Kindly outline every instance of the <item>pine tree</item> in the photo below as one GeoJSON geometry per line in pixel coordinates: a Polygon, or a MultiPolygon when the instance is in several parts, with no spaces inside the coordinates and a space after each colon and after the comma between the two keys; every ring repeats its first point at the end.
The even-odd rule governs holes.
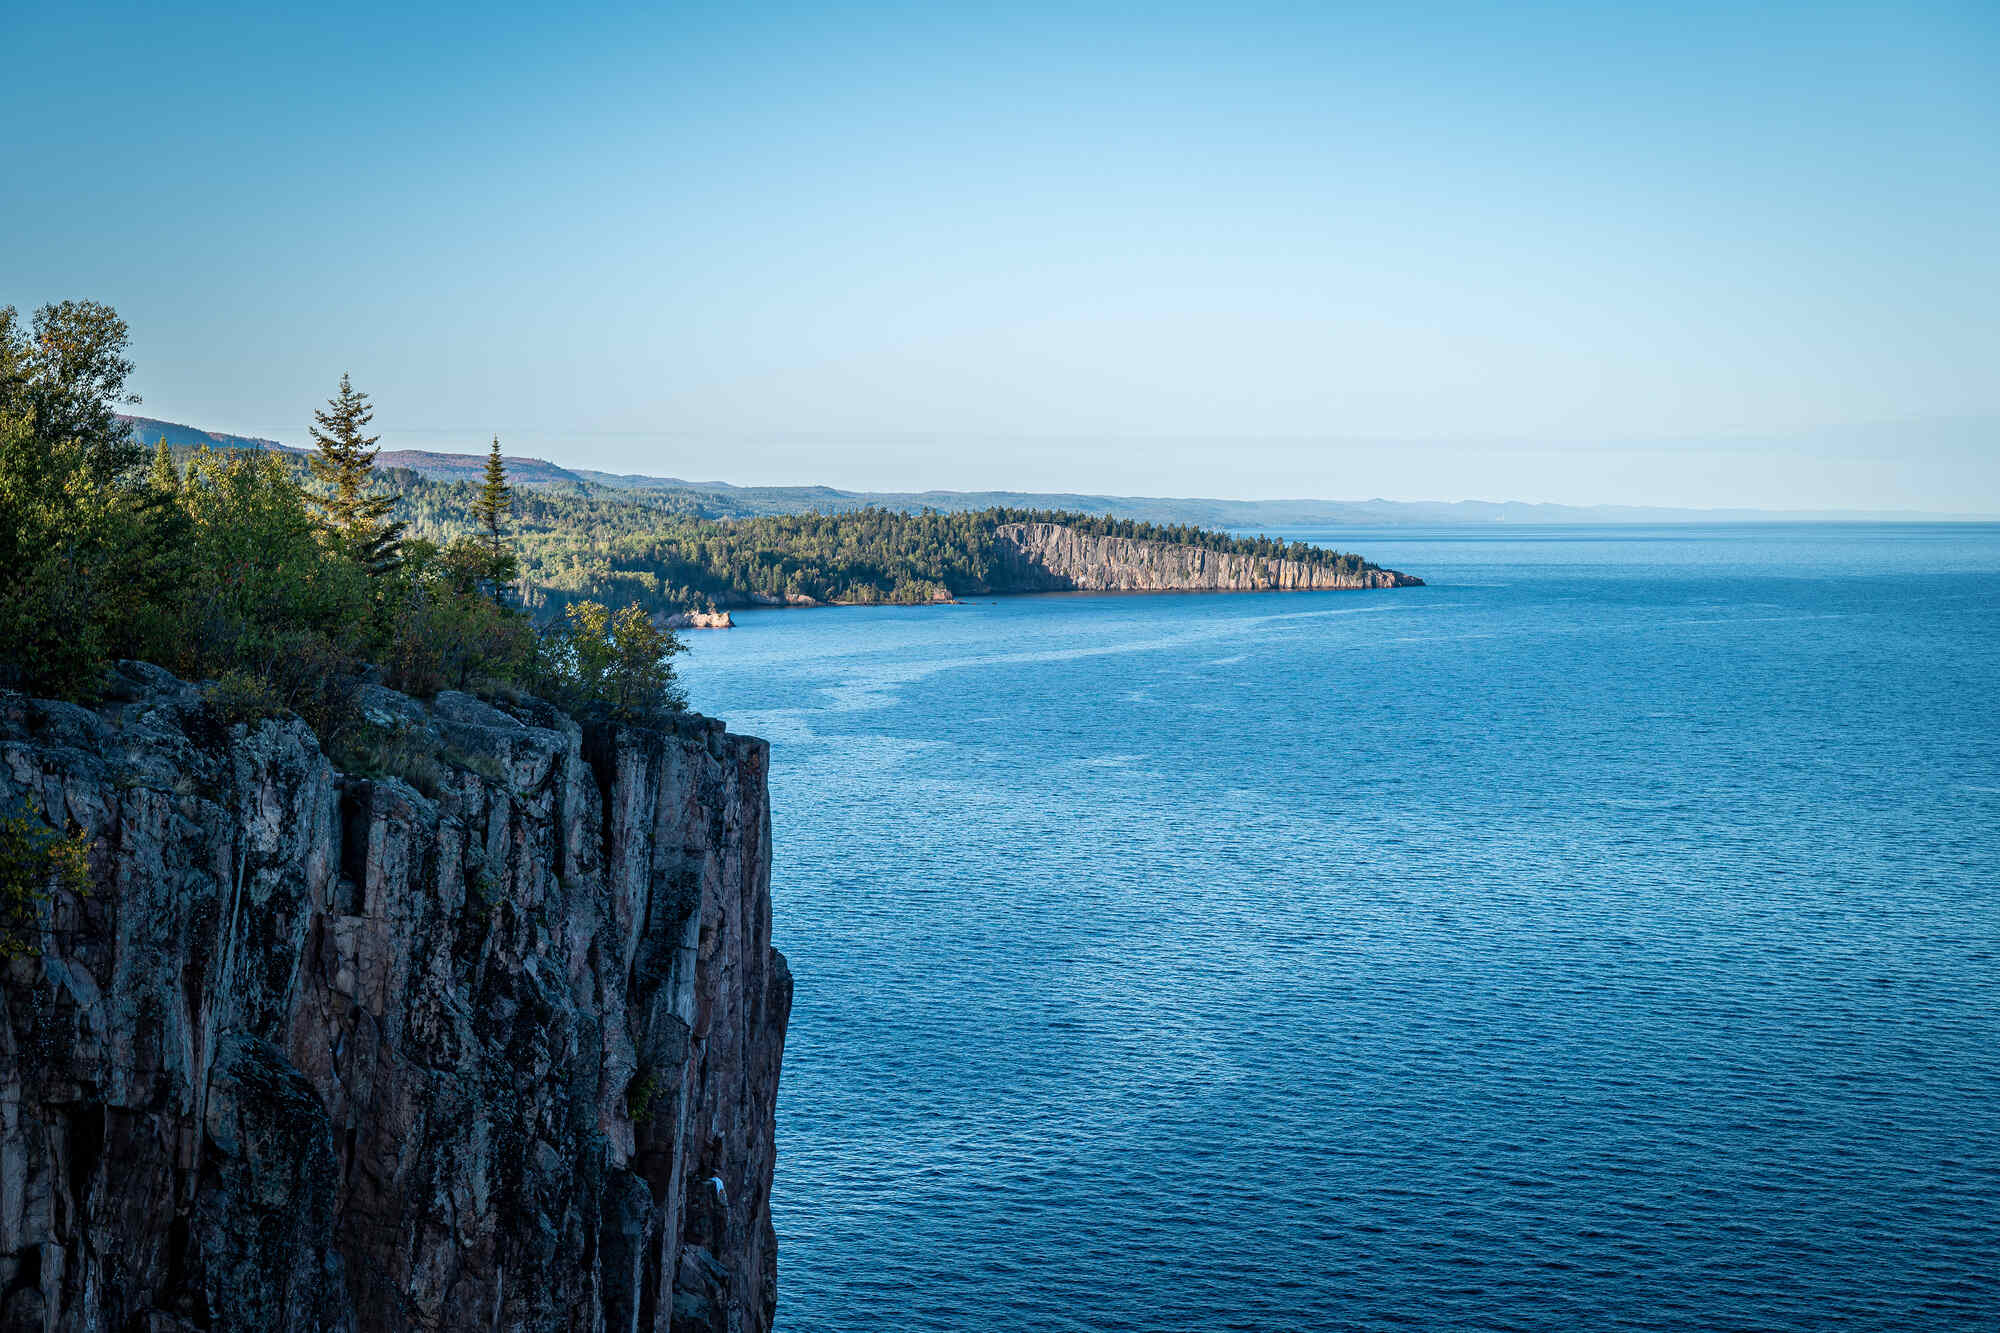
{"type": "Polygon", "coordinates": [[[386,573],[400,560],[400,540],[405,524],[388,520],[395,503],[394,497],[369,492],[379,437],[361,433],[374,417],[366,394],[353,390],[348,374],[343,373],[337,395],[328,401],[329,410],[314,412],[317,424],[310,432],[319,451],[308,459],[312,477],[330,490],[327,496],[314,498],[331,530],[355,559],[375,574],[386,573]]]}
{"type": "Polygon", "coordinates": [[[480,577],[481,584],[497,605],[506,606],[508,586],[518,577],[519,564],[515,553],[503,545],[499,527],[512,506],[511,490],[506,481],[506,472],[497,436],[493,440],[485,467],[484,480],[470,507],[476,522],[487,531],[488,541],[484,554],[484,570],[480,577]]]}
{"type": "Polygon", "coordinates": [[[179,492],[181,480],[179,471],[166,440],[163,436],[157,443],[148,473],[148,485],[158,495],[169,496],[179,492]]]}
{"type": "Polygon", "coordinates": [[[511,490],[506,481],[506,473],[497,436],[495,436],[485,465],[484,479],[479,495],[473,505],[473,512],[481,526],[487,530],[493,551],[497,554],[500,549],[500,524],[511,509],[511,490]]]}

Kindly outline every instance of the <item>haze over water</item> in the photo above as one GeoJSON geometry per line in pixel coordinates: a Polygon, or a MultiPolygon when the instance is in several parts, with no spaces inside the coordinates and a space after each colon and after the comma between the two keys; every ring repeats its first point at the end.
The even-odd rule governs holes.
{"type": "Polygon", "coordinates": [[[1992,1327],[2000,1292],[2000,526],[1805,526],[1306,533],[1431,580],[1430,588],[1366,593],[1017,598],[960,607],[746,613],[735,631],[699,635],[684,669],[696,706],[773,741],[776,933],[798,979],[779,1120],[780,1328],[794,1330],[1992,1327]]]}

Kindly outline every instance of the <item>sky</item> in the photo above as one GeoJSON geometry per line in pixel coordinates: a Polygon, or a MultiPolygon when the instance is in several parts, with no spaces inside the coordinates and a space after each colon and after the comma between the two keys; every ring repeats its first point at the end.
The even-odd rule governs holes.
{"type": "Polygon", "coordinates": [[[1511,499],[1571,503],[2000,511],[2000,6],[1986,3],[1791,6],[1183,4],[871,4],[384,8],[0,6],[0,109],[10,137],[0,204],[0,305],[101,299],[130,321],[143,415],[296,443],[344,370],[374,398],[385,447],[474,450],[497,432],[508,452],[608,470],[754,483],[1272,498],[1511,499]]]}

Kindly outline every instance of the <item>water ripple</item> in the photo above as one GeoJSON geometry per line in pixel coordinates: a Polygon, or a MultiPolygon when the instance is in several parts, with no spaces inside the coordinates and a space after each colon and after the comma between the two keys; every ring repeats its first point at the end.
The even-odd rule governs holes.
{"type": "Polygon", "coordinates": [[[780,1326],[786,1330],[1814,1329],[2000,1328],[2000,866],[1993,803],[2000,773],[2000,531],[1799,528],[1785,532],[1415,539],[1339,539],[1433,580],[1432,588],[1361,594],[1019,599],[964,608],[744,615],[742,629],[700,639],[688,674],[698,705],[773,736],[777,929],[799,982],[779,1111],[780,1326]]]}

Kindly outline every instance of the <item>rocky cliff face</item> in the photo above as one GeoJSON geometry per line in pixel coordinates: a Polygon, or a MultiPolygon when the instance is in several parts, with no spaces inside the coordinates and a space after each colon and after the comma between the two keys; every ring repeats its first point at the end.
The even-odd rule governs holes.
{"type": "Polygon", "coordinates": [[[1002,524],[994,534],[1003,580],[994,591],[1033,592],[1076,590],[1111,591],[1204,591],[1323,590],[1422,586],[1421,578],[1381,569],[1344,570],[1282,559],[1223,553],[1189,545],[1092,535],[1055,523],[1002,524]]]}
{"type": "Polygon", "coordinates": [[[196,690],[149,666],[126,664],[109,703],[94,711],[0,692],[0,811],[25,805],[94,838],[90,893],[44,903],[30,956],[0,974],[0,1330],[174,1333],[183,1330],[766,1330],[775,1309],[775,1242],[769,1214],[774,1104],[792,982],[770,939],[767,746],[692,715],[665,729],[582,727],[538,702],[501,708],[449,693],[427,708],[384,690],[369,692],[375,722],[445,760],[427,795],[404,781],[340,775],[296,719],[225,727],[196,690]]]}

